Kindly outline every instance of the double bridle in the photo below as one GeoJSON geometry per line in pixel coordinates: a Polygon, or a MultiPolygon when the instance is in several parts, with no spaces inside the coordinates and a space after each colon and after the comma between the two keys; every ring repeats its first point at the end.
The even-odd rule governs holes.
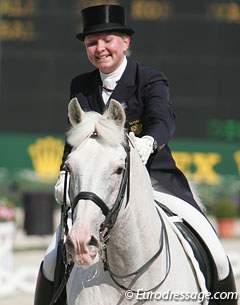
{"type": "MultiPolygon", "coordinates": [[[[129,143],[128,141],[123,146],[126,152],[125,166],[122,173],[122,178],[117,197],[111,209],[107,205],[101,198],[94,193],[86,191],[78,193],[71,202],[72,217],[73,217],[75,209],[80,200],[90,200],[96,204],[101,210],[106,219],[100,224],[100,229],[101,257],[104,267],[104,271],[108,271],[115,284],[122,289],[127,290],[131,289],[117,282],[116,278],[121,279],[136,276],[135,281],[146,271],[159,256],[163,250],[164,242],[166,249],[166,272],[164,277],[161,282],[151,289],[144,292],[154,291],[160,287],[168,276],[170,269],[170,256],[169,245],[166,228],[163,219],[159,212],[158,212],[162,225],[159,243],[160,244],[159,249],[144,265],[134,272],[126,275],[119,275],[112,272],[108,262],[107,249],[110,233],[111,230],[116,222],[117,218],[122,206],[125,195],[126,195],[126,207],[129,201],[130,185],[129,177],[130,169],[130,150],[129,143]]],[[[66,204],[68,172],[66,171],[64,187],[64,204],[65,208],[63,214],[63,226],[65,235],[68,235],[68,227],[67,223],[68,213],[70,209],[66,204]]],[[[63,280],[60,286],[66,285],[67,280],[73,267],[73,263],[68,263],[66,256],[66,250],[64,246],[65,281],[63,280]]],[[[60,287],[57,292],[54,299],[56,301],[59,297],[63,289],[60,287]]],[[[137,291],[132,290],[133,293],[137,293],[137,291]]],[[[50,304],[55,304],[51,302],[50,304]]]]}

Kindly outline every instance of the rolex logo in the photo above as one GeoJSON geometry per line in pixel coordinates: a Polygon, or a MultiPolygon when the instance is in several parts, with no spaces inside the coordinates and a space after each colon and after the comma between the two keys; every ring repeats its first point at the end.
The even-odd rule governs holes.
{"type": "Polygon", "coordinates": [[[56,179],[57,175],[58,175],[62,157],[63,153],[63,148],[64,146],[62,141],[58,139],[49,136],[37,139],[35,143],[30,145],[28,148],[28,152],[31,158],[34,169],[39,179],[43,180],[47,180],[56,179]]]}

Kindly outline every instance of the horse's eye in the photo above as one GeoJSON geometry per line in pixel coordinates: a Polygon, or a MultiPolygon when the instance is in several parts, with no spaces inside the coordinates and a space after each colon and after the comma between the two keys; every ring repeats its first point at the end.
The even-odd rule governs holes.
{"type": "Polygon", "coordinates": [[[121,167],[117,168],[118,169],[114,172],[118,175],[122,174],[122,173],[124,169],[123,167],[121,167]]]}

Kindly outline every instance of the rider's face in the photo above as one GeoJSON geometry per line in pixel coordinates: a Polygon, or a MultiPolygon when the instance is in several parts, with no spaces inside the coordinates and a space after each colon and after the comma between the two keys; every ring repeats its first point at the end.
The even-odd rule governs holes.
{"type": "Polygon", "coordinates": [[[121,64],[123,60],[125,54],[128,49],[130,41],[130,37],[126,35],[122,35],[114,32],[112,33],[102,33],[90,35],[86,36],[84,41],[88,58],[90,62],[102,72],[108,74],[114,72],[121,64]]]}

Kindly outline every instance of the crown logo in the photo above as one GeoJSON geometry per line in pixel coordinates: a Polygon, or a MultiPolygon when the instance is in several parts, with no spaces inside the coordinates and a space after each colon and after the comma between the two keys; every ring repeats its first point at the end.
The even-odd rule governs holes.
{"type": "Polygon", "coordinates": [[[57,175],[58,175],[62,157],[63,153],[63,148],[64,146],[62,141],[58,139],[54,138],[50,136],[43,138],[39,138],[36,142],[28,147],[28,152],[31,158],[34,169],[37,175],[40,180],[51,180],[56,179],[57,175]]]}

